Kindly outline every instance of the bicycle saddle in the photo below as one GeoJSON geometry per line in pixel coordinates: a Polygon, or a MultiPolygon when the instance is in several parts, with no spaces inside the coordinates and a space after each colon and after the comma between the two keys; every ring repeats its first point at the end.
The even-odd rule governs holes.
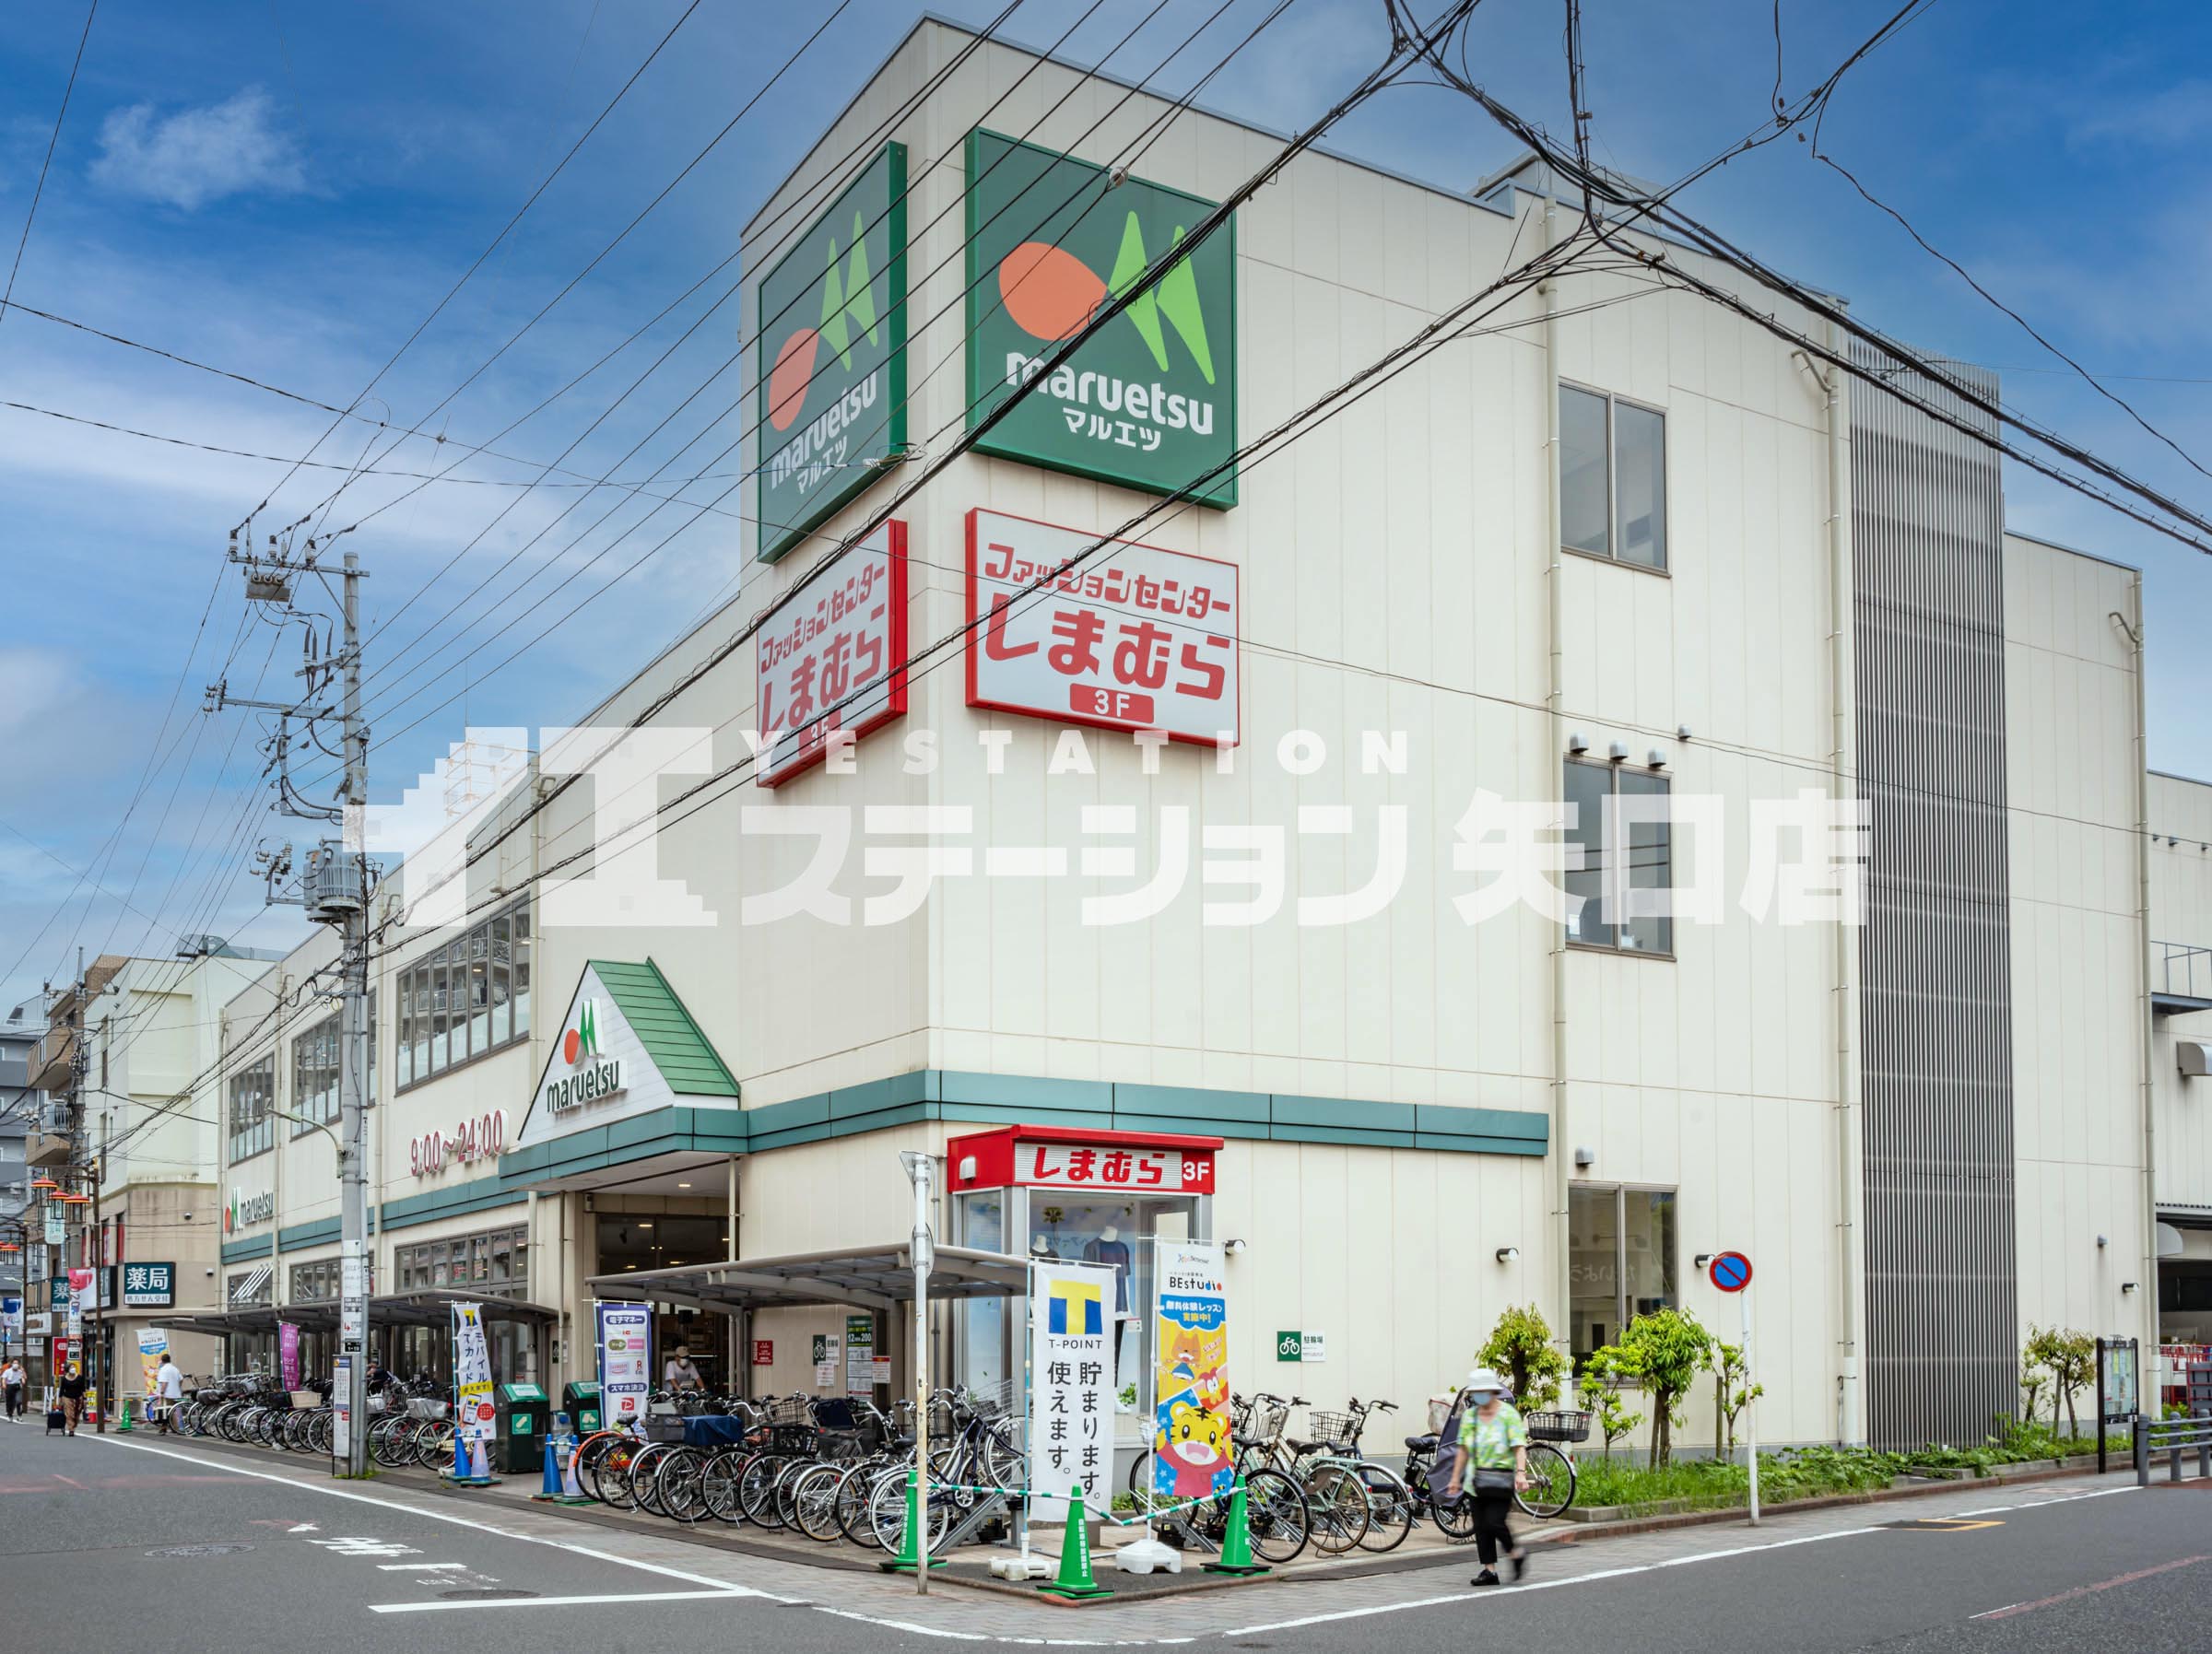
{"type": "Polygon", "coordinates": [[[1405,1446],[1409,1449],[1417,1451],[1427,1451],[1434,1449],[1438,1444],[1439,1437],[1435,1434],[1407,1436],[1404,1440],[1405,1446]]]}

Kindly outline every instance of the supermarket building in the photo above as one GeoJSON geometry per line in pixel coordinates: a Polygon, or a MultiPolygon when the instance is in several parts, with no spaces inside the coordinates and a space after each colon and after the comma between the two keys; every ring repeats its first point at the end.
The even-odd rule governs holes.
{"type": "MultiPolygon", "coordinates": [[[[419,854],[377,896],[371,1200],[381,1353],[404,1371],[441,1364],[440,1293],[496,1302],[495,1364],[556,1384],[591,1371],[591,1299],[653,1271],[663,1344],[681,1337],[714,1383],[769,1392],[908,1384],[904,1309],[876,1291],[911,1223],[904,1149],[941,1156],[939,1239],[980,1252],[1126,1261],[1141,1309],[1153,1236],[1228,1240],[1236,1388],[1417,1402],[1462,1372],[1500,1309],[1535,1301],[1581,1352],[1668,1303],[1734,1327],[1696,1260],[1733,1247],[1756,1261],[1763,1440],[1973,1440],[2011,1406],[2030,1322],[2155,1339],[2162,1249],[2212,1235],[2212,1153],[2174,1047],[2212,1006],[2168,991],[2152,945],[2212,946],[2212,902],[2159,815],[2212,833],[2206,790],[2143,770],[2139,575],[2006,531],[1990,452],[1839,374],[1831,389],[1771,334],[1629,269],[1570,270],[1271,457],[1221,463],[1580,217],[1532,163],[1464,194],[1310,151],[1191,258],[1191,278],[1063,376],[1038,369],[1127,239],[1158,251],[1272,155],[1279,137],[1163,101],[929,18],[904,39],[745,232],[764,427],[759,555],[739,593],[583,716],[453,830],[466,856],[419,854]],[[1786,868],[1819,834],[1774,827],[1805,793],[1870,801],[1865,925],[1783,921],[1786,868]],[[1578,804],[1571,916],[1493,892],[1485,832],[1524,801],[1578,804]],[[755,638],[731,640],[895,495],[964,423],[1031,380],[1033,394],[755,638]],[[700,1266],[794,1258],[811,1289],[725,1318],[700,1266]],[[1117,532],[1107,571],[1026,601],[1024,579],[1117,532]],[[619,828],[750,753],[758,759],[636,834],[619,828]],[[1638,898],[1673,886],[1718,908],[1655,916],[1638,898]],[[1201,474],[1206,496],[1122,528],[1201,474]],[[429,867],[464,866],[431,915],[429,867]],[[847,735],[809,737],[835,692],[847,735]]],[[[339,1203],[329,1136],[286,1116],[335,1119],[317,938],[227,1007],[224,1306],[253,1354],[288,1317],[327,1365],[339,1203]]],[[[983,1298],[944,1308],[937,1378],[988,1381],[1019,1369],[1005,1306],[983,1298]]]]}

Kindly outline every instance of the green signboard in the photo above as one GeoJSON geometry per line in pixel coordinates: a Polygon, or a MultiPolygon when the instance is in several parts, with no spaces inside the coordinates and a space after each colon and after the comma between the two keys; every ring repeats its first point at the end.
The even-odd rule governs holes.
{"type": "MultiPolygon", "coordinates": [[[[1044,358],[1171,251],[1216,204],[1129,177],[1115,184],[1100,167],[978,129],[968,139],[968,405],[971,428],[998,407],[1025,379],[1041,381],[1010,414],[975,444],[978,450],[1160,494],[1173,493],[1229,461],[1237,445],[1234,219],[1165,275],[1050,376],[1041,373],[1044,358]]],[[[1229,465],[1193,495],[1203,504],[1224,508],[1236,504],[1236,471],[1229,465]]]]}
{"type": "Polygon", "coordinates": [[[905,147],[889,143],[757,285],[754,310],[759,415],[758,534],[760,560],[777,560],[812,528],[881,473],[877,463],[906,443],[905,147]]]}

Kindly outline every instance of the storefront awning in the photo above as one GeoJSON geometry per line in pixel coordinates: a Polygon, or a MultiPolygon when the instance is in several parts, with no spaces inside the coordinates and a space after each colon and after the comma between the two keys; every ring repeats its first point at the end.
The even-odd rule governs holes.
{"type": "MultiPolygon", "coordinates": [[[[588,1284],[597,1296],[726,1311],[836,1304],[881,1310],[913,1298],[912,1260],[909,1245],[901,1242],[886,1246],[697,1264],[648,1272],[632,1271],[592,1277],[588,1284]]],[[[1028,1261],[1019,1257],[941,1245],[935,1249],[927,1287],[932,1298],[968,1298],[1015,1296],[1028,1291],[1028,1261]]]]}

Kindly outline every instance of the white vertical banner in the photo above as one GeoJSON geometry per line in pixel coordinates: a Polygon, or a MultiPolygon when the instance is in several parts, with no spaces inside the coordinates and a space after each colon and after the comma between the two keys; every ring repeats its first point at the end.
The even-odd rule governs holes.
{"type": "Polygon", "coordinates": [[[1070,1490],[1077,1486],[1093,1511],[1107,1511],[1112,1496],[1114,1417],[1111,1390],[1113,1367],[1112,1335],[1115,1299],[1115,1272],[1111,1268],[1037,1261],[1031,1271],[1030,1408],[1028,1448],[1031,1526],[1065,1524],[1070,1490]]]}
{"type": "Polygon", "coordinates": [[[492,1436],[495,1410],[492,1381],[480,1305],[474,1303],[453,1304],[453,1365],[455,1393],[455,1423],[458,1433],[470,1439],[485,1439],[492,1436]]]}

